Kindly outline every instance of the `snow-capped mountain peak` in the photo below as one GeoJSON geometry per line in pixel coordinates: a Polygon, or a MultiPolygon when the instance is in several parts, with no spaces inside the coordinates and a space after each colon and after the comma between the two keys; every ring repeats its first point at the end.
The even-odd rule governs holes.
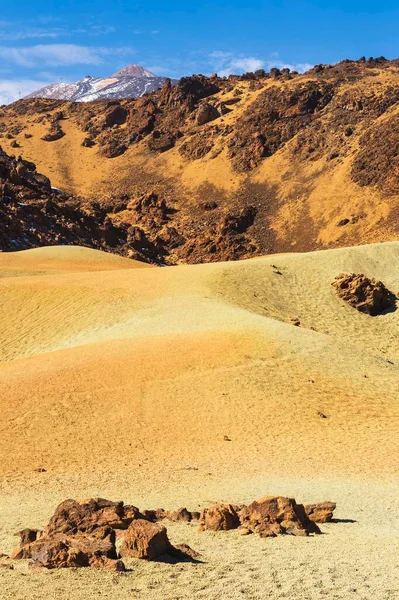
{"type": "Polygon", "coordinates": [[[76,82],[70,83],[54,83],[44,87],[35,92],[31,93],[27,98],[42,98],[80,102],[86,102],[105,99],[117,99],[138,97],[158,89],[162,86],[166,78],[164,77],[158,77],[143,67],[137,64],[128,66],[108,77],[96,78],[89,75],[76,82]]]}
{"type": "Polygon", "coordinates": [[[158,77],[143,67],[137,64],[133,65],[129,65],[112,75],[110,77],[132,77],[153,78],[158,77]]]}

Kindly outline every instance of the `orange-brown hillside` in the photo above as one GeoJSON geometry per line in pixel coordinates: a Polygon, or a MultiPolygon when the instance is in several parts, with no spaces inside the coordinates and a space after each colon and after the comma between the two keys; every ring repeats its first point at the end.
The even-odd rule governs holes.
{"type": "Polygon", "coordinates": [[[372,60],[344,61],[334,66],[318,65],[303,75],[275,70],[226,79],[201,77],[183,78],[173,89],[167,82],[162,90],[138,99],[80,104],[45,100],[23,100],[0,110],[1,143],[5,151],[36,163],[38,170],[50,177],[52,184],[79,198],[58,201],[72,203],[115,236],[114,251],[130,256],[169,263],[236,259],[273,252],[302,251],[397,239],[399,199],[399,61],[372,60]]]}

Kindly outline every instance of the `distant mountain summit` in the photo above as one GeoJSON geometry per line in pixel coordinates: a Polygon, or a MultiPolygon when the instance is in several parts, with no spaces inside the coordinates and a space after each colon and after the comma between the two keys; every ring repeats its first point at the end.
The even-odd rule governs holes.
{"type": "Polygon", "coordinates": [[[150,78],[157,78],[157,76],[143,67],[137,64],[127,66],[111,76],[112,77],[129,77],[150,78]]]}
{"type": "Polygon", "coordinates": [[[50,84],[26,96],[28,98],[41,98],[79,102],[86,102],[107,99],[114,99],[133,98],[145,95],[145,93],[152,92],[162,87],[166,77],[158,77],[140,65],[135,64],[126,67],[111,76],[103,78],[95,78],[88,76],[76,82],[70,83],[56,83],[50,84]]]}

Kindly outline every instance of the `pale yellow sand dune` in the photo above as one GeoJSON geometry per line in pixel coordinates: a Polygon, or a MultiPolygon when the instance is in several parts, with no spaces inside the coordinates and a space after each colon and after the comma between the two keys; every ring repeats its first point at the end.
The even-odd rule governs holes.
{"type": "Polygon", "coordinates": [[[10,572],[0,571],[4,584],[0,598],[93,598],[99,596],[107,598],[203,598],[394,599],[397,592],[398,502],[399,350],[399,313],[393,312],[373,318],[356,312],[335,296],[331,283],[340,272],[362,272],[381,279],[393,291],[399,291],[399,242],[305,254],[272,256],[241,262],[137,270],[128,260],[76,248],[48,249],[0,257],[0,267],[30,274],[0,279],[2,306],[0,321],[0,399],[1,511],[0,551],[9,552],[13,544],[12,532],[24,526],[42,526],[60,500],[66,497],[103,496],[151,507],[204,506],[208,501],[229,500],[246,502],[268,493],[296,495],[298,501],[338,500],[338,517],[357,522],[328,525],[320,538],[263,540],[230,534],[198,534],[191,526],[170,526],[172,539],[189,543],[203,553],[204,565],[165,565],[132,563],[133,571],[121,577],[91,571],[25,574],[26,564],[10,572]],[[291,318],[299,317],[302,327],[292,326],[291,318]]]}

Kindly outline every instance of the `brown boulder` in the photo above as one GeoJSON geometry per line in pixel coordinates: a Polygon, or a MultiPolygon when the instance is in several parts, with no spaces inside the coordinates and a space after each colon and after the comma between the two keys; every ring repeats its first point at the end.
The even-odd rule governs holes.
{"type": "Polygon", "coordinates": [[[373,316],[383,313],[387,309],[394,308],[396,304],[396,296],[390,291],[386,287],[382,282],[375,279],[371,279],[362,274],[355,274],[353,273],[349,275],[345,274],[340,274],[332,284],[338,296],[360,312],[373,316]]]}
{"type": "Polygon", "coordinates": [[[306,513],[311,520],[317,523],[321,523],[330,522],[333,517],[333,513],[336,507],[336,503],[327,501],[318,503],[305,505],[304,508],[306,513]]]}
{"type": "Polygon", "coordinates": [[[94,146],[95,145],[95,141],[92,139],[88,137],[85,137],[81,143],[81,146],[90,148],[94,146]]]}
{"type": "Polygon", "coordinates": [[[110,139],[107,143],[104,143],[101,147],[100,151],[103,156],[107,158],[115,158],[125,153],[127,149],[127,145],[114,139],[110,139]]]}
{"type": "Polygon", "coordinates": [[[264,537],[274,537],[279,534],[287,533],[293,535],[307,535],[311,533],[320,533],[319,528],[308,517],[302,504],[297,504],[294,499],[276,496],[265,497],[254,502],[240,511],[240,523],[247,529],[264,537]]]}
{"type": "Polygon", "coordinates": [[[177,136],[168,132],[164,132],[156,130],[154,130],[148,141],[148,146],[150,150],[154,152],[158,152],[162,153],[174,147],[177,137],[177,136]]]}
{"type": "Polygon", "coordinates": [[[124,506],[123,502],[114,502],[103,499],[97,498],[79,502],[74,500],[66,500],[58,506],[46,529],[45,533],[48,537],[57,534],[63,534],[72,535],[78,532],[85,532],[92,533],[95,529],[107,526],[116,529],[126,529],[134,519],[143,517],[138,508],[131,506],[124,506]]]}
{"type": "Polygon", "coordinates": [[[84,567],[110,568],[116,570],[125,570],[122,562],[117,560],[117,556],[115,544],[115,531],[108,527],[97,529],[92,535],[81,533],[73,535],[54,534],[50,536],[45,536],[14,550],[11,556],[14,560],[23,559],[32,559],[32,567],[41,567],[51,569],[57,568],[84,567]]]}
{"type": "Polygon", "coordinates": [[[33,542],[38,538],[40,533],[41,533],[40,530],[27,528],[20,531],[16,533],[20,538],[20,545],[23,546],[27,544],[29,544],[33,542]]]}
{"type": "Polygon", "coordinates": [[[166,528],[142,519],[138,519],[133,521],[127,530],[124,537],[124,541],[120,552],[122,557],[132,557],[150,560],[154,560],[166,554],[170,551],[171,547],[167,534],[166,528]]]}
{"type": "Polygon", "coordinates": [[[185,508],[179,508],[179,509],[175,511],[168,514],[168,518],[173,521],[176,521],[191,522],[192,518],[192,514],[185,508]]]}
{"type": "Polygon", "coordinates": [[[239,526],[239,518],[236,507],[230,504],[220,504],[212,507],[203,509],[200,516],[199,531],[209,530],[216,531],[233,529],[239,526]]]}
{"type": "Polygon", "coordinates": [[[203,125],[214,120],[220,116],[220,114],[216,107],[208,103],[203,103],[198,109],[196,115],[196,125],[203,125]]]}
{"type": "Polygon", "coordinates": [[[111,127],[115,125],[121,125],[125,123],[127,119],[128,115],[128,111],[124,107],[120,106],[116,106],[110,110],[105,116],[105,127],[111,127]]]}
{"type": "Polygon", "coordinates": [[[48,133],[44,135],[40,138],[44,141],[48,141],[50,142],[55,141],[65,136],[65,133],[62,128],[58,121],[55,121],[51,123],[48,133]]]}

